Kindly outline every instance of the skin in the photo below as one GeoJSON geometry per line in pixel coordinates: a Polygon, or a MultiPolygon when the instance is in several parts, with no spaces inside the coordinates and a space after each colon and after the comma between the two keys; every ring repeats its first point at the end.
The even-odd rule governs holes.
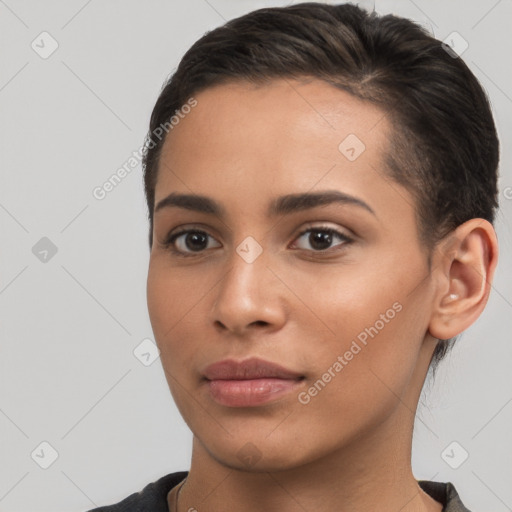
{"type": "Polygon", "coordinates": [[[441,511],[442,506],[421,490],[410,468],[414,416],[437,337],[448,339],[470,326],[484,308],[497,259],[496,236],[486,220],[472,218],[435,246],[429,268],[428,251],[419,241],[412,194],[386,176],[383,161],[392,129],[383,111],[321,81],[276,80],[262,87],[242,82],[213,87],[195,95],[198,105],[168,134],[162,153],[155,193],[155,205],[173,192],[207,195],[225,208],[225,217],[174,207],[163,208],[155,213],[147,292],[150,318],[172,396],[194,436],[190,473],[180,493],[179,512],[195,507],[198,511],[306,511],[349,510],[392,512],[441,511]],[[211,398],[200,374],[208,364],[228,358],[241,360],[254,356],[273,361],[305,376],[298,391],[306,391],[350,348],[352,341],[398,301],[402,308],[307,405],[299,402],[296,391],[268,404],[247,409],[221,406],[211,398]],[[273,218],[266,217],[267,204],[278,195],[336,190],[363,200],[375,214],[355,204],[330,204],[273,218]],[[180,257],[163,244],[168,234],[179,229],[201,229],[209,235],[197,253],[186,234],[175,240],[174,248],[190,255],[180,257]],[[350,134],[356,134],[366,148],[355,161],[349,161],[337,147],[350,134]],[[264,252],[249,264],[235,250],[248,235],[256,239],[264,252]],[[331,242],[319,247],[305,229],[328,227],[352,239],[351,243],[334,235],[331,242]],[[247,463],[238,454],[251,441],[256,462],[247,463]]]}

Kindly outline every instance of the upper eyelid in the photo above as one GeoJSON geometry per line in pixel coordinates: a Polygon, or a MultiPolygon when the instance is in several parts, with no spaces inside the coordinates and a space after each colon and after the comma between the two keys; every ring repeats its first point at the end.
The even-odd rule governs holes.
{"type": "MultiPolygon", "coordinates": [[[[336,231],[348,237],[352,237],[356,235],[349,229],[345,227],[334,227],[326,224],[322,224],[322,221],[312,221],[311,223],[308,223],[295,234],[295,236],[303,235],[305,231],[317,229],[318,230],[324,229],[325,230],[331,229],[330,230],[336,231]],[[348,231],[348,234],[344,233],[348,231]]],[[[166,235],[166,238],[169,238],[173,236],[177,236],[188,232],[195,231],[203,232],[215,238],[215,236],[210,233],[210,228],[205,228],[199,225],[193,225],[176,228],[176,232],[174,229],[166,235]]],[[[323,221],[326,223],[331,221],[323,221]]]]}
{"type": "Polygon", "coordinates": [[[301,235],[308,231],[315,230],[331,230],[338,233],[340,235],[344,236],[348,238],[352,238],[352,232],[346,228],[334,227],[326,224],[322,225],[318,225],[312,224],[313,225],[308,225],[302,229],[297,233],[296,237],[301,235]]]}

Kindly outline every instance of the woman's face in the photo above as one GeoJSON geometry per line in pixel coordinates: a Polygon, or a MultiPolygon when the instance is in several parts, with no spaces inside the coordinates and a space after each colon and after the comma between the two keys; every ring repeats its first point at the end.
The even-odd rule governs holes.
{"type": "Polygon", "coordinates": [[[208,454],[227,466],[268,470],[301,465],[354,445],[355,441],[385,439],[392,450],[398,432],[403,432],[404,418],[411,423],[434,344],[427,332],[434,290],[425,252],[418,239],[414,203],[410,194],[387,176],[383,158],[391,135],[389,122],[381,110],[323,82],[276,81],[260,87],[245,83],[216,86],[196,95],[197,104],[171,130],[163,146],[155,195],[154,229],[147,289],[150,318],[170,389],[183,418],[208,454]],[[203,374],[210,364],[228,359],[241,361],[254,357],[276,363],[301,377],[295,380],[253,381],[252,394],[247,383],[210,383],[203,374]],[[158,207],[170,194],[192,194],[206,197],[218,206],[218,214],[177,206],[170,200],[158,207]],[[289,195],[339,193],[338,200],[327,202],[281,200],[289,195]],[[167,245],[173,234],[189,229],[167,245]]]}

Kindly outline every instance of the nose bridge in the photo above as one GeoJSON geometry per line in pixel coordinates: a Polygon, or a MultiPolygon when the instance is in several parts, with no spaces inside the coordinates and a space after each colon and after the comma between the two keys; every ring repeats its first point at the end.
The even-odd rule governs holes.
{"type": "Polygon", "coordinates": [[[261,286],[265,280],[265,274],[269,272],[265,264],[267,259],[263,255],[263,249],[261,245],[255,246],[255,241],[245,240],[233,249],[228,262],[228,271],[222,279],[220,287],[221,291],[219,295],[218,300],[238,302],[243,301],[247,304],[257,302],[261,286]]]}
{"type": "Polygon", "coordinates": [[[272,273],[267,269],[268,256],[261,245],[252,237],[246,237],[239,245],[234,248],[227,263],[227,271],[223,276],[219,284],[218,293],[212,310],[213,314],[213,320],[222,323],[227,329],[240,330],[256,322],[274,323],[278,321],[280,313],[276,293],[272,284],[272,273]]]}

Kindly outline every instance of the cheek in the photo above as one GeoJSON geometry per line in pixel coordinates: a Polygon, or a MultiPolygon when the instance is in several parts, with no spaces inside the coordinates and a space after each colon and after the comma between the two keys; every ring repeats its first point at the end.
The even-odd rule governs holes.
{"type": "Polygon", "coordinates": [[[357,305],[341,304],[346,308],[335,314],[336,302],[332,303],[332,325],[337,335],[326,338],[323,345],[318,346],[313,355],[314,369],[309,377],[305,391],[297,398],[301,421],[315,432],[322,432],[326,444],[346,441],[383,422],[399,407],[408,387],[416,365],[418,352],[422,341],[421,328],[415,327],[415,309],[384,297],[382,301],[376,299],[375,308],[358,309],[357,305]],[[380,314],[388,321],[382,320],[380,314]]]}
{"type": "Polygon", "coordinates": [[[204,283],[204,277],[197,272],[185,272],[172,268],[166,261],[163,255],[152,256],[149,268],[147,282],[147,302],[150,319],[158,343],[164,343],[174,330],[178,328],[181,322],[187,317],[194,314],[194,310],[209,288],[204,283]]]}
{"type": "MultiPolygon", "coordinates": [[[[342,395],[373,393],[371,387],[393,390],[399,393],[407,383],[415,366],[428,323],[425,304],[426,299],[417,286],[423,275],[421,261],[409,263],[409,268],[395,264],[394,260],[387,261],[383,258],[380,265],[369,265],[357,271],[356,266],[324,269],[317,272],[314,279],[306,273],[294,278],[294,291],[301,297],[307,297],[305,315],[297,320],[302,339],[319,339],[319,328],[323,332],[314,348],[314,356],[310,360],[315,378],[329,382],[328,387],[339,388],[342,395]]],[[[335,402],[341,395],[337,394],[331,397],[335,402]]]]}
{"type": "Polygon", "coordinates": [[[195,306],[200,306],[200,297],[204,295],[205,290],[191,282],[191,274],[183,278],[183,273],[169,268],[163,258],[154,258],[150,263],[147,282],[147,302],[150,319],[156,343],[160,351],[161,364],[171,393],[178,409],[184,420],[190,427],[190,419],[197,413],[190,399],[189,393],[194,391],[187,371],[194,367],[194,353],[197,358],[197,348],[194,347],[193,338],[196,338],[197,320],[194,316],[195,306]]]}
{"type": "MultiPolygon", "coordinates": [[[[208,294],[214,292],[216,280],[199,269],[180,269],[172,268],[164,256],[157,255],[151,260],[147,280],[147,301],[149,315],[156,343],[160,351],[160,355],[164,369],[167,374],[177,378],[183,383],[188,377],[186,373],[197,366],[197,361],[206,326],[206,319],[205,305],[209,298],[208,294]]],[[[172,382],[168,382],[172,386],[176,386],[172,382]]]]}

